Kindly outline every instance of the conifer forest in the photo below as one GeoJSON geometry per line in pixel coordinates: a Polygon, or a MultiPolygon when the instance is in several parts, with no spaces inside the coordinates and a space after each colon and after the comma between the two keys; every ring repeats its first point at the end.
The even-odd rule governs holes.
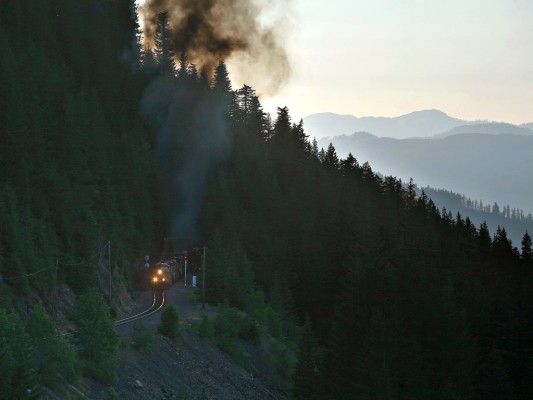
{"type": "Polygon", "coordinates": [[[284,321],[279,335],[294,342],[295,361],[289,373],[293,399],[480,399],[533,399],[533,253],[531,236],[525,231],[522,242],[515,248],[503,227],[491,233],[486,224],[474,225],[468,216],[441,211],[423,191],[417,195],[415,183],[381,175],[354,153],[341,160],[332,145],[323,150],[307,135],[302,121],[293,121],[289,109],[280,104],[276,115],[266,114],[253,87],[233,87],[226,64],[220,60],[212,70],[198,70],[185,53],[174,55],[167,45],[165,16],[161,16],[155,53],[138,55],[134,46],[137,27],[130,0],[1,1],[0,7],[0,353],[0,398],[42,398],[40,387],[55,387],[89,375],[111,386],[117,377],[101,371],[116,371],[119,347],[106,292],[99,290],[99,258],[105,258],[111,241],[115,270],[133,287],[138,265],[144,254],[159,254],[165,236],[192,236],[208,248],[209,272],[206,277],[206,301],[248,311],[260,295],[284,321]],[[54,340],[39,340],[59,329],[46,309],[47,299],[60,287],[69,287],[76,295],[77,312],[72,316],[82,345],[75,347],[67,338],[53,334],[54,340]],[[90,318],[99,323],[101,334],[90,344],[90,318]]]}

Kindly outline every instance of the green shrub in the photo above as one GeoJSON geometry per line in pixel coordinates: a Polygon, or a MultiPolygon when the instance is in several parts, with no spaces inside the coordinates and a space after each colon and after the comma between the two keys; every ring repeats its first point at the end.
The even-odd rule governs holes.
{"type": "Polygon", "coordinates": [[[214,337],[215,331],[214,321],[211,319],[206,315],[202,315],[202,318],[198,326],[198,328],[197,332],[200,337],[204,339],[209,339],[214,337]]]}
{"type": "Polygon", "coordinates": [[[120,398],[116,392],[113,388],[111,388],[107,391],[107,395],[106,400],[120,400],[120,398]]]}
{"type": "Polygon", "coordinates": [[[63,382],[71,382],[77,379],[79,372],[79,364],[76,358],[76,354],[74,349],[63,335],[59,334],[53,320],[46,312],[40,304],[31,313],[26,323],[26,332],[31,336],[32,350],[32,355],[36,365],[36,370],[41,384],[53,389],[63,382]]]}
{"type": "Polygon", "coordinates": [[[227,335],[222,335],[217,337],[216,342],[217,347],[221,350],[228,354],[233,360],[239,362],[241,358],[237,344],[235,338],[231,336],[227,335]]]}
{"type": "Polygon", "coordinates": [[[83,370],[86,375],[94,378],[103,383],[112,384],[116,382],[119,363],[120,339],[116,331],[113,320],[110,314],[110,310],[101,294],[94,290],[92,290],[77,299],[76,308],[73,317],[76,327],[76,331],[75,336],[79,345],[78,355],[83,364],[83,370]]]}
{"type": "Polygon", "coordinates": [[[294,368],[295,361],[290,357],[287,349],[283,349],[276,354],[275,353],[274,365],[276,369],[281,375],[287,379],[291,377],[293,372],[294,368]]]}
{"type": "Polygon", "coordinates": [[[131,347],[136,350],[143,350],[152,351],[157,344],[157,336],[150,330],[146,326],[139,322],[136,322],[133,326],[133,333],[131,337],[131,347]]]}
{"type": "Polygon", "coordinates": [[[166,336],[175,342],[179,334],[178,332],[179,328],[179,316],[177,312],[174,307],[171,305],[166,307],[162,314],[160,323],[157,330],[161,334],[166,336]]]}
{"type": "Polygon", "coordinates": [[[233,338],[237,337],[239,332],[240,318],[239,312],[237,310],[226,305],[221,305],[219,311],[215,319],[214,325],[215,331],[215,336],[218,337],[226,335],[233,338]]]}
{"type": "Polygon", "coordinates": [[[239,330],[238,334],[239,338],[250,343],[257,344],[259,343],[259,330],[258,325],[256,321],[250,317],[246,316],[246,317],[242,318],[240,322],[239,330]]]}
{"type": "Polygon", "coordinates": [[[220,308],[220,310],[215,320],[215,337],[228,336],[234,339],[239,338],[252,343],[257,344],[259,340],[259,329],[256,321],[242,312],[234,308],[225,305],[220,308]]]}

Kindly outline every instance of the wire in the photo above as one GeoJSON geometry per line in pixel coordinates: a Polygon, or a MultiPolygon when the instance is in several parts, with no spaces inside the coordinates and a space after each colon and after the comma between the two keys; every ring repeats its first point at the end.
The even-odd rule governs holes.
{"type": "Polygon", "coordinates": [[[77,263],[72,263],[68,264],[64,263],[61,265],[70,266],[75,266],[85,264],[91,261],[97,257],[98,255],[98,253],[96,253],[90,258],[88,260],[77,263]]]}
{"type": "MultiPolygon", "coordinates": [[[[38,271],[27,274],[11,277],[2,277],[3,280],[19,279],[21,278],[33,276],[48,270],[51,269],[56,266],[57,267],[59,263],[56,264],[38,271]]],[[[98,253],[96,253],[87,260],[77,263],[63,264],[61,265],[70,266],[77,266],[82,265],[88,263],[93,260],[98,256],[98,253]]],[[[106,248],[107,248],[108,244],[106,244],[103,248],[102,250],[106,248]]]]}
{"type": "Polygon", "coordinates": [[[51,266],[46,268],[45,268],[35,272],[23,275],[16,276],[12,277],[2,277],[3,280],[6,280],[17,279],[32,276],[40,273],[50,269],[54,267],[55,266],[51,266]]]}

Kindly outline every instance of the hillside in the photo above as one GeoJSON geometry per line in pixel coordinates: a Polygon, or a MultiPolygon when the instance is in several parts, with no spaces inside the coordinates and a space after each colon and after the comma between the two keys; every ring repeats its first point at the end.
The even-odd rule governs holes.
{"type": "MultiPolygon", "coordinates": [[[[247,85],[234,89],[224,60],[199,72],[183,50],[175,63],[168,14],[155,13],[153,53],[131,46],[140,27],[132,20],[130,0],[57,0],[52,8],[45,0],[26,2],[0,2],[0,48],[4,57],[0,66],[2,145],[0,152],[0,395],[7,399],[39,399],[49,392],[60,398],[84,397],[78,391],[88,382],[100,390],[101,397],[112,399],[142,391],[141,397],[158,399],[181,398],[276,398],[272,388],[278,386],[280,399],[290,393],[294,400],[387,398],[394,399],[532,399],[533,356],[529,350],[533,341],[533,243],[525,232],[519,245],[511,242],[504,228],[490,233],[486,225],[439,210],[428,196],[416,193],[415,181],[403,186],[396,170],[386,176],[376,173],[377,167],[340,154],[333,145],[321,150],[309,139],[302,123],[294,123],[286,106],[272,118],[264,112],[255,90],[247,85]],[[180,287],[165,288],[169,303],[163,304],[163,291],[155,291],[163,307],[157,337],[149,318],[122,331],[115,323],[135,298],[150,298],[151,282],[142,256],[159,254],[169,237],[201,245],[206,265],[200,280],[207,305],[217,312],[189,320],[180,287]],[[243,372],[279,377],[280,386],[249,379],[243,372]],[[158,336],[159,347],[149,347],[158,336]]],[[[443,147],[477,151],[485,140],[494,141],[476,159],[485,169],[507,151],[499,136],[456,135],[448,138],[402,141],[361,134],[361,143],[384,143],[404,161],[411,161],[423,142],[442,144],[431,153],[422,153],[428,161],[446,157],[443,147]],[[413,149],[393,147],[400,143],[412,143],[413,149]]],[[[533,137],[508,135],[511,168],[519,165],[533,137]]],[[[455,164],[441,175],[464,173],[459,157],[455,164]]],[[[430,110],[445,122],[449,118],[430,110]]]]}
{"type": "Polygon", "coordinates": [[[483,204],[483,201],[472,200],[464,195],[454,193],[444,189],[437,189],[429,187],[425,187],[416,191],[420,194],[424,189],[425,194],[435,202],[436,206],[440,209],[444,208],[455,216],[459,213],[464,217],[468,216],[474,225],[479,226],[485,221],[491,233],[495,233],[498,227],[504,227],[513,245],[519,247],[525,231],[533,232],[533,218],[531,214],[525,214],[522,210],[506,205],[494,203],[489,203],[483,204]]]}
{"type": "Polygon", "coordinates": [[[387,138],[378,138],[372,135],[358,133],[348,136],[340,136],[320,140],[317,145],[326,149],[330,141],[334,145],[340,157],[345,157],[350,151],[361,162],[368,161],[375,170],[386,175],[393,175],[407,182],[412,177],[418,185],[445,188],[454,192],[463,193],[486,202],[496,202],[501,205],[511,204],[515,207],[522,208],[526,213],[533,212],[533,178],[529,172],[533,166],[531,155],[533,151],[533,136],[466,134],[452,136],[440,139],[412,139],[398,140],[387,138]]]}

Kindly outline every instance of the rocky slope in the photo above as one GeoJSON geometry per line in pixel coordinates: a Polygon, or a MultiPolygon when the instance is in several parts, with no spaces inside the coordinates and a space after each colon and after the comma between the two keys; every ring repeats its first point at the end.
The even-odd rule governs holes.
{"type": "MultiPolygon", "coordinates": [[[[289,384],[278,375],[269,363],[265,360],[257,347],[242,343],[243,358],[247,360],[245,369],[238,365],[226,354],[207,341],[198,337],[193,328],[194,322],[204,314],[212,315],[217,311],[209,307],[202,311],[200,304],[192,301],[194,289],[190,287],[184,287],[182,283],[176,283],[167,293],[167,301],[177,309],[180,317],[180,336],[175,343],[159,334],[156,348],[150,351],[135,351],[127,343],[132,331],[131,325],[121,326],[119,330],[125,344],[122,354],[118,382],[114,389],[121,399],[155,400],[160,399],[236,399],[289,399],[289,384]]],[[[93,382],[87,382],[91,393],[90,398],[105,399],[109,389],[93,382]]],[[[144,291],[136,302],[131,314],[149,307],[151,293],[144,291]]],[[[161,313],[143,320],[144,326],[155,332],[161,313]]]]}

